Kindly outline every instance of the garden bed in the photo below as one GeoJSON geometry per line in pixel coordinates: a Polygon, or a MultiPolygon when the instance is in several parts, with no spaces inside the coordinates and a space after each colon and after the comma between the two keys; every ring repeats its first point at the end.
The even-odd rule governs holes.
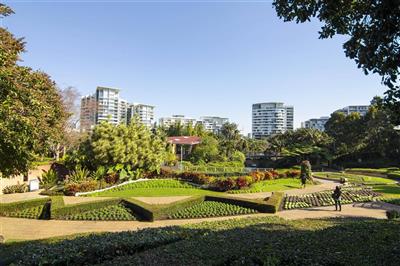
{"type": "MultiPolygon", "coordinates": [[[[301,208],[305,208],[327,206],[336,205],[332,197],[332,191],[323,191],[323,192],[294,196],[287,196],[284,198],[283,209],[287,210],[301,208]]],[[[341,204],[351,204],[357,202],[370,202],[380,198],[380,194],[373,191],[369,188],[351,188],[347,189],[343,189],[341,204]]]]}

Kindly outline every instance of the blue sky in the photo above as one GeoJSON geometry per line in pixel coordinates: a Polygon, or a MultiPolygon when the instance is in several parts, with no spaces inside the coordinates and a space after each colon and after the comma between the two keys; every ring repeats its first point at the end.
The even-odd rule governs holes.
{"type": "Polygon", "coordinates": [[[326,115],[343,106],[357,104],[368,104],[373,96],[382,95],[385,89],[376,75],[365,76],[352,60],[345,57],[342,47],[343,37],[326,40],[318,40],[319,23],[313,22],[304,24],[286,23],[278,19],[270,1],[59,1],[6,1],[14,10],[16,14],[3,20],[2,24],[19,37],[25,37],[27,52],[23,55],[21,64],[45,71],[55,80],[60,87],[74,86],[84,95],[92,93],[98,85],[122,88],[122,97],[132,102],[141,102],[156,105],[156,117],[183,114],[197,118],[203,115],[211,115],[227,117],[247,133],[251,131],[251,105],[258,102],[282,101],[295,107],[295,126],[299,127],[302,120],[326,115]]]}

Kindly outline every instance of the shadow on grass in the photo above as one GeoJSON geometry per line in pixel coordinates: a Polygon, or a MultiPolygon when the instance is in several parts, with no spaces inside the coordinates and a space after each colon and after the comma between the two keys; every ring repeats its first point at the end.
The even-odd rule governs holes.
{"type": "Polygon", "coordinates": [[[400,223],[381,220],[345,218],[289,221],[273,218],[241,219],[204,223],[182,227],[170,227],[162,229],[148,229],[136,232],[112,233],[84,236],[69,240],[45,241],[37,241],[6,246],[8,250],[6,263],[15,262],[21,264],[78,265],[99,263],[105,265],[308,265],[312,264],[325,265],[400,265],[399,247],[400,223]]]}

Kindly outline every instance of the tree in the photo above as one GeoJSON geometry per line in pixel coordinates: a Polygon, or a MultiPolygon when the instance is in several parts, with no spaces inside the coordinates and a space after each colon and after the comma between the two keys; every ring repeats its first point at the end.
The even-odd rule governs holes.
{"type": "MultiPolygon", "coordinates": [[[[91,170],[95,170],[101,166],[114,170],[119,173],[121,179],[121,173],[131,172],[129,177],[138,177],[143,171],[151,172],[160,170],[162,164],[166,161],[167,157],[166,143],[159,134],[159,132],[153,133],[136,118],[128,125],[123,124],[113,125],[107,122],[104,122],[94,128],[92,135],[80,145],[78,150],[71,151],[66,160],[68,166],[81,165],[91,170]]],[[[125,173],[123,176],[128,177],[125,173]]]]}
{"type": "Polygon", "coordinates": [[[377,73],[382,77],[382,81],[388,88],[385,94],[385,105],[392,110],[391,114],[392,121],[397,124],[400,124],[400,89],[399,85],[400,49],[400,5],[398,0],[292,0],[274,0],[273,4],[277,12],[278,16],[286,21],[295,21],[298,23],[303,23],[312,19],[310,18],[316,18],[323,23],[320,33],[320,39],[331,38],[336,35],[343,35],[350,38],[343,45],[346,56],[355,60],[357,66],[363,70],[365,74],[371,73],[377,73]]]}
{"type": "Polygon", "coordinates": [[[243,144],[243,140],[239,130],[238,129],[236,124],[227,122],[222,127],[220,132],[218,136],[219,140],[220,147],[219,149],[221,153],[221,155],[227,158],[231,158],[234,152],[238,150],[242,150],[243,144]]]}
{"type": "Polygon", "coordinates": [[[206,163],[211,162],[217,160],[219,152],[218,147],[218,140],[213,137],[209,135],[206,135],[202,137],[201,142],[200,144],[195,146],[190,156],[190,160],[194,163],[204,162],[206,163]]]}
{"type": "MultiPolygon", "coordinates": [[[[9,32],[4,28],[0,27],[0,131],[0,171],[3,176],[8,176],[27,172],[32,161],[35,159],[36,155],[46,153],[50,147],[52,143],[60,141],[62,134],[62,126],[67,116],[64,111],[61,99],[55,84],[47,74],[24,67],[17,64],[20,55],[24,50],[24,44],[23,39],[17,39],[9,32]]],[[[11,9],[3,4],[0,4],[0,17],[5,17],[13,13],[11,9]]]]}
{"type": "Polygon", "coordinates": [[[304,160],[306,161],[301,162],[301,173],[300,175],[302,179],[309,180],[313,180],[312,174],[312,170],[310,162],[308,160],[304,160]]]}

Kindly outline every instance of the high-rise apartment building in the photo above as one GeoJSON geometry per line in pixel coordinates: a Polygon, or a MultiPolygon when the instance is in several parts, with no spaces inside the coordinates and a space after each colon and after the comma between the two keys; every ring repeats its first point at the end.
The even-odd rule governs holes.
{"type": "Polygon", "coordinates": [[[97,103],[95,95],[90,95],[82,97],[81,101],[80,116],[80,131],[83,132],[90,132],[96,124],[96,117],[97,103]]]}
{"type": "Polygon", "coordinates": [[[129,122],[136,116],[138,117],[141,122],[145,125],[150,128],[153,127],[155,121],[154,112],[155,107],[150,105],[135,103],[129,106],[127,110],[127,123],[131,123],[129,122]]]}
{"type": "Polygon", "coordinates": [[[167,128],[171,126],[172,125],[179,123],[183,126],[188,126],[186,125],[191,124],[193,127],[196,123],[196,119],[192,118],[185,117],[184,115],[174,115],[171,117],[164,117],[159,119],[159,122],[160,126],[167,127],[167,128]]]}
{"type": "Polygon", "coordinates": [[[329,119],[331,117],[319,117],[321,118],[310,119],[302,123],[302,127],[304,128],[308,128],[315,129],[322,131],[325,131],[325,125],[329,119]]]}
{"type": "Polygon", "coordinates": [[[130,104],[125,100],[121,99],[119,94],[120,90],[115,88],[97,87],[95,94],[83,97],[81,103],[80,127],[82,132],[89,131],[89,132],[93,129],[95,125],[105,121],[115,125],[123,123],[126,124],[132,119],[133,115],[138,115],[140,121],[150,127],[152,126],[154,119],[154,106],[139,104],[130,104]]]}
{"type": "Polygon", "coordinates": [[[252,111],[252,130],[253,138],[258,139],[272,135],[276,134],[283,133],[288,130],[293,130],[294,126],[294,110],[293,106],[286,106],[282,103],[278,102],[270,102],[266,103],[261,103],[253,104],[252,111]]]}
{"type": "Polygon", "coordinates": [[[229,120],[228,118],[224,118],[212,116],[203,116],[205,117],[200,117],[200,120],[196,123],[202,124],[207,131],[217,134],[221,131],[222,126],[226,123],[230,121],[229,120]]]}
{"type": "Polygon", "coordinates": [[[119,89],[102,87],[97,87],[96,92],[97,110],[96,121],[96,125],[104,121],[108,121],[110,123],[115,125],[121,123],[121,119],[124,115],[124,108],[126,101],[120,99],[119,94],[119,89]]]}
{"type": "Polygon", "coordinates": [[[358,113],[362,116],[364,116],[366,115],[368,111],[370,106],[368,105],[355,105],[353,106],[347,106],[336,111],[334,112],[341,112],[347,115],[351,114],[352,113],[358,113]]]}

